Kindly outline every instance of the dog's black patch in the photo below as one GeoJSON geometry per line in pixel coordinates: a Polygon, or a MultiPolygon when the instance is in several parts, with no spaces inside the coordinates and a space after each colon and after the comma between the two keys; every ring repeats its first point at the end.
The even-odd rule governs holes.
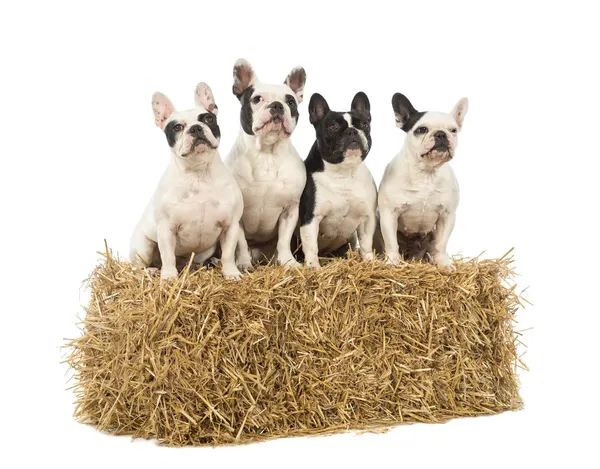
{"type": "Polygon", "coordinates": [[[215,138],[220,138],[220,129],[217,122],[217,118],[215,114],[209,111],[210,112],[199,114],[198,117],[198,121],[203,123],[207,125],[210,129],[215,138]],[[212,122],[208,122],[212,119],[212,122]]]}
{"type": "Polygon", "coordinates": [[[303,226],[310,223],[314,217],[314,212],[316,204],[316,186],[312,176],[314,173],[324,171],[324,163],[318,146],[318,142],[315,141],[307,157],[304,162],[306,170],[307,176],[306,184],[300,199],[299,212],[300,225],[303,226]]]}
{"type": "Polygon", "coordinates": [[[412,114],[411,115],[407,121],[403,126],[402,129],[406,132],[410,131],[415,125],[426,113],[427,112],[416,112],[412,114]]]}
{"type": "Polygon", "coordinates": [[[175,130],[175,128],[179,123],[176,121],[170,121],[165,127],[164,132],[166,136],[169,146],[172,147],[175,145],[177,138],[178,133],[182,130],[175,130]]]}
{"type": "Polygon", "coordinates": [[[285,101],[288,106],[290,110],[291,116],[296,122],[297,124],[299,116],[299,112],[296,100],[292,95],[288,94],[286,94],[285,99],[285,101]]]}
{"type": "Polygon", "coordinates": [[[251,105],[251,97],[254,91],[254,86],[249,86],[239,97],[241,103],[240,120],[241,125],[243,130],[249,135],[255,135],[252,129],[253,115],[251,105]]]}
{"type": "Polygon", "coordinates": [[[399,246],[399,252],[405,260],[420,260],[431,261],[433,254],[435,239],[435,232],[407,234],[397,231],[397,239],[399,246]]]}
{"type": "Polygon", "coordinates": [[[420,112],[415,109],[406,96],[400,93],[395,93],[392,99],[392,105],[396,118],[397,122],[401,124],[401,128],[406,132],[410,131],[414,126],[423,116],[427,112],[420,112]]]}

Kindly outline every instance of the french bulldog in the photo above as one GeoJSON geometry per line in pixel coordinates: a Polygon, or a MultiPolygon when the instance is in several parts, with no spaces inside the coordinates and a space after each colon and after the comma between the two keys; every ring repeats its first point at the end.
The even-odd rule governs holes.
{"type": "Polygon", "coordinates": [[[199,83],[195,92],[196,108],[177,112],[170,100],[162,93],[155,93],[151,99],[156,124],[165,134],[170,150],[170,162],[132,236],[130,247],[130,258],[134,265],[141,267],[162,265],[161,274],[162,279],[177,278],[177,258],[195,253],[194,263],[201,264],[212,256],[219,241],[221,249],[222,272],[225,278],[238,279],[241,274],[236,265],[235,258],[236,245],[245,241],[239,237],[243,203],[242,195],[234,178],[221,159],[218,150],[221,135],[217,120],[218,109],[212,91],[206,83],[199,83]]]}
{"type": "Polygon", "coordinates": [[[300,236],[307,267],[320,268],[318,256],[338,252],[343,253],[349,245],[355,248],[357,234],[360,254],[365,259],[373,259],[372,245],[376,224],[377,189],[372,176],[364,161],[371,148],[372,142],[370,131],[370,104],[366,93],[360,92],[355,95],[349,112],[331,111],[325,98],[319,94],[313,94],[309,104],[310,121],[316,132],[316,139],[305,161],[307,180],[300,202],[300,236]]]}
{"type": "Polygon", "coordinates": [[[239,99],[241,106],[240,116],[241,130],[227,158],[227,163],[240,187],[244,202],[242,221],[244,233],[239,233],[238,265],[243,268],[250,267],[252,259],[256,261],[275,258],[278,264],[290,267],[299,266],[291,251],[291,240],[297,225],[300,198],[306,181],[306,174],[303,162],[289,139],[297,124],[299,115],[298,105],[302,102],[306,75],[302,67],[295,67],[281,84],[266,84],[259,81],[253,68],[245,59],[238,59],[233,68],[233,94],[239,99]],[[244,234],[252,251],[251,257],[242,239],[244,234]]]}
{"type": "Polygon", "coordinates": [[[456,211],[459,201],[459,188],[455,175],[448,163],[455,155],[458,134],[461,129],[468,107],[467,97],[459,100],[450,113],[417,111],[404,95],[397,93],[393,95],[392,104],[397,124],[406,134],[403,148],[387,166],[379,188],[378,201],[381,234],[388,263],[397,264],[400,259],[425,259],[449,270],[453,270],[447,251],[447,244],[455,223],[456,211]]]}

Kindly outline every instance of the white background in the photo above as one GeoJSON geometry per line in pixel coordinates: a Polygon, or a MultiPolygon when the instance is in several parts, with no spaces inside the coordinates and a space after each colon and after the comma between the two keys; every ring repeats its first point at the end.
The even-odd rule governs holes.
{"type": "Polygon", "coordinates": [[[2,307],[1,376],[2,459],[15,458],[3,467],[382,467],[549,467],[597,467],[598,407],[598,244],[599,95],[597,14],[590,3],[571,1],[560,6],[552,2],[375,2],[246,2],[238,4],[213,1],[151,3],[108,2],[3,2],[0,15],[1,85],[0,235],[2,307]],[[388,433],[288,439],[241,447],[169,449],[148,442],[104,435],[72,420],[72,393],[67,391],[69,372],[64,363],[63,339],[78,335],[74,323],[87,296],[79,286],[94,266],[105,237],[112,248],[126,256],[129,236],[169,158],[164,134],[154,125],[149,98],[156,89],[166,93],[178,108],[192,107],[194,86],[206,80],[215,92],[222,135],[221,155],[225,157],[239,129],[239,104],[231,92],[233,61],[246,57],[264,82],[281,82],[292,67],[300,63],[307,70],[306,96],[293,140],[300,154],[306,155],[315,135],[306,115],[310,94],[320,91],[334,110],[347,110],[356,91],[364,90],[371,99],[373,148],[366,161],[378,182],[387,163],[401,147],[404,133],[395,127],[390,101],[394,92],[404,92],[419,110],[449,110],[462,95],[471,101],[453,166],[463,194],[449,252],[497,257],[514,246],[519,286],[535,305],[518,314],[528,348],[524,358],[532,370],[522,376],[523,411],[433,425],[402,426],[388,433]]]}

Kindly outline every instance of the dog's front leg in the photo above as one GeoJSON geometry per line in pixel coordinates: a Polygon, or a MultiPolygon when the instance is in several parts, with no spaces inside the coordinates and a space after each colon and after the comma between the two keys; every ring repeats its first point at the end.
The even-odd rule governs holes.
{"type": "Polygon", "coordinates": [[[433,254],[433,260],[436,265],[451,270],[456,269],[451,265],[451,261],[447,254],[447,244],[455,223],[456,216],[454,211],[450,213],[444,212],[437,221],[436,227],[433,254]]]}
{"type": "Polygon", "coordinates": [[[224,277],[230,279],[241,279],[241,273],[236,265],[235,258],[236,245],[240,242],[239,238],[240,230],[241,232],[243,237],[243,230],[240,229],[240,224],[235,222],[223,229],[220,238],[220,240],[222,255],[221,259],[222,263],[222,272],[224,277]]]}
{"type": "Polygon", "coordinates": [[[240,219],[239,225],[240,225],[239,229],[237,245],[236,250],[236,262],[239,269],[244,270],[250,272],[254,270],[252,264],[252,259],[249,250],[242,222],[240,219]]]}
{"type": "Polygon", "coordinates": [[[277,252],[277,263],[286,267],[299,267],[300,265],[295,259],[291,251],[291,240],[297,225],[299,216],[299,204],[294,204],[283,211],[279,218],[277,252]]]}
{"type": "Polygon", "coordinates": [[[369,260],[373,259],[373,239],[376,227],[376,220],[375,215],[376,214],[372,213],[363,221],[359,225],[357,231],[359,243],[359,251],[363,259],[369,260]]]}
{"type": "Polygon", "coordinates": [[[176,228],[168,223],[160,223],[157,228],[158,247],[159,249],[162,263],[161,276],[162,279],[168,279],[177,278],[178,273],[176,265],[175,247],[176,245],[176,228]]]}
{"type": "Polygon", "coordinates": [[[398,217],[394,210],[387,207],[380,207],[380,219],[381,233],[384,241],[386,261],[389,264],[397,265],[400,259],[398,240],[397,236],[398,224],[398,217]]]}
{"type": "Polygon", "coordinates": [[[312,221],[309,223],[300,227],[300,233],[301,241],[307,267],[315,269],[320,269],[320,265],[318,257],[318,238],[320,221],[317,217],[313,217],[312,221]]]}

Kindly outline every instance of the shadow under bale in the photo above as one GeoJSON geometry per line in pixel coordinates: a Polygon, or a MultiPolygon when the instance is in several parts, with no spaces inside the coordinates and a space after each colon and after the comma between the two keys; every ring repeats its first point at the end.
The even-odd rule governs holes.
{"type": "Polygon", "coordinates": [[[184,270],[176,282],[161,284],[159,275],[137,270],[107,254],[90,278],[91,298],[82,327],[82,336],[70,342],[69,363],[75,370],[76,418],[107,432],[152,438],[169,445],[233,444],[294,435],[310,435],[354,429],[373,429],[409,422],[441,422],[454,417],[487,415],[520,408],[517,371],[517,333],[513,330],[515,313],[521,302],[514,290],[510,259],[457,261],[455,273],[446,274],[429,264],[417,262],[391,267],[379,261],[365,262],[355,257],[326,261],[321,271],[264,267],[236,282],[223,280],[219,269],[184,270]]]}

